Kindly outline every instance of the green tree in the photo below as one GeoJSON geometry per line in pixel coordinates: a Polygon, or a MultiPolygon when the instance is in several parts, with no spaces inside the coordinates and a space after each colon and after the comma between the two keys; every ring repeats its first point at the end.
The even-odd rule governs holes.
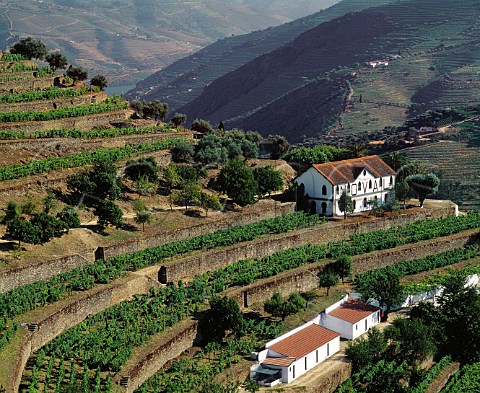
{"type": "Polygon", "coordinates": [[[219,195],[202,192],[201,192],[199,200],[199,206],[205,210],[205,215],[208,216],[208,211],[211,210],[220,210],[222,209],[222,205],[218,196],[219,195]]]}
{"type": "Polygon", "coordinates": [[[284,321],[287,316],[292,315],[296,313],[305,308],[306,302],[297,291],[293,293],[285,300],[279,292],[275,292],[271,298],[267,300],[264,304],[264,310],[270,314],[275,317],[280,317],[284,321]]]}
{"type": "Polygon", "coordinates": [[[159,100],[155,100],[148,103],[143,103],[142,108],[143,115],[148,118],[159,119],[162,121],[164,121],[168,114],[169,109],[168,104],[160,102],[159,100]]]}
{"type": "Polygon", "coordinates": [[[279,171],[275,169],[271,164],[267,166],[262,168],[255,168],[253,171],[254,178],[257,184],[257,192],[262,198],[266,193],[270,197],[272,192],[281,190],[283,186],[283,180],[281,175],[279,171]]]}
{"type": "Polygon", "coordinates": [[[394,343],[398,343],[402,356],[405,358],[416,361],[418,360],[422,361],[435,354],[436,350],[436,346],[432,328],[426,325],[420,320],[415,318],[411,319],[401,318],[397,318],[391,325],[386,328],[385,333],[386,337],[394,343]]]}
{"type": "Polygon", "coordinates": [[[342,281],[342,283],[344,282],[344,278],[350,276],[352,272],[352,262],[351,258],[347,255],[341,255],[341,256],[337,258],[334,265],[335,267],[335,271],[340,277],[342,281]]]}
{"type": "Polygon", "coordinates": [[[118,228],[122,226],[123,222],[123,215],[122,211],[118,205],[114,201],[110,200],[100,200],[100,201],[94,212],[94,213],[98,218],[98,225],[104,230],[109,224],[114,226],[118,228]]]}
{"type": "Polygon", "coordinates": [[[42,41],[38,40],[32,39],[32,37],[28,37],[21,40],[14,44],[10,49],[10,53],[14,54],[18,54],[28,59],[34,59],[43,60],[48,53],[48,49],[42,41]]]}
{"type": "Polygon", "coordinates": [[[88,77],[88,72],[84,69],[81,67],[75,67],[72,65],[70,65],[67,70],[66,75],[73,80],[74,84],[75,83],[86,80],[88,77]]]}
{"type": "Polygon", "coordinates": [[[144,175],[139,178],[134,182],[134,186],[135,192],[136,192],[141,195],[155,195],[158,189],[158,184],[159,183],[150,181],[148,177],[144,175]]]}
{"type": "Polygon", "coordinates": [[[348,342],[345,352],[346,356],[352,361],[352,367],[355,372],[359,370],[368,364],[373,364],[379,360],[382,359],[387,349],[388,341],[382,332],[376,328],[372,328],[367,333],[366,337],[362,336],[353,341],[348,342]]]}
{"type": "Polygon", "coordinates": [[[221,297],[214,297],[209,300],[210,309],[207,315],[207,326],[209,326],[208,333],[213,341],[221,342],[228,332],[231,331],[235,336],[240,337],[245,333],[245,320],[238,304],[234,299],[225,296],[221,297]]]}
{"type": "Polygon", "coordinates": [[[146,202],[140,199],[137,199],[132,201],[132,206],[133,210],[137,213],[146,211],[147,209],[146,202]]]}
{"type": "Polygon", "coordinates": [[[338,204],[339,210],[344,213],[344,219],[346,219],[348,214],[350,214],[354,211],[353,206],[353,201],[350,195],[348,195],[347,191],[345,190],[344,189],[339,199],[338,204]]]}
{"type": "Polygon", "coordinates": [[[339,280],[339,276],[333,272],[331,271],[324,271],[318,275],[319,282],[319,286],[323,288],[326,288],[326,295],[328,296],[330,288],[335,286],[338,284],[339,280]]]}
{"type": "Polygon", "coordinates": [[[12,201],[9,201],[5,210],[5,215],[3,218],[3,222],[4,224],[8,224],[8,222],[12,220],[20,217],[22,212],[20,205],[15,201],[11,200],[12,201]]]}
{"type": "Polygon", "coordinates": [[[401,182],[402,183],[397,183],[396,188],[395,195],[398,200],[403,202],[404,206],[405,209],[406,207],[406,203],[409,198],[410,191],[410,187],[408,183],[404,178],[401,182]]]}
{"type": "Polygon", "coordinates": [[[208,121],[201,119],[196,119],[192,122],[191,129],[192,130],[201,133],[205,134],[213,131],[213,127],[208,121]]]}
{"type": "Polygon", "coordinates": [[[267,139],[271,144],[271,158],[274,159],[278,159],[288,152],[290,148],[290,145],[288,141],[284,136],[278,135],[269,135],[267,139]]]}
{"type": "Polygon", "coordinates": [[[254,380],[248,379],[245,383],[245,389],[247,392],[254,393],[258,392],[260,390],[260,386],[258,382],[254,380]]]}
{"type": "Polygon", "coordinates": [[[239,205],[253,204],[255,200],[255,196],[257,188],[257,184],[252,171],[245,163],[240,160],[231,160],[221,169],[217,178],[217,182],[221,190],[227,194],[236,203],[241,204],[239,205]]]}
{"type": "Polygon", "coordinates": [[[151,223],[153,219],[152,215],[150,212],[146,211],[140,211],[136,213],[135,222],[142,225],[142,230],[144,233],[145,229],[145,224],[147,223],[151,223]]]}
{"type": "Polygon", "coordinates": [[[63,55],[62,54],[57,52],[58,53],[52,53],[45,56],[45,60],[49,65],[52,68],[56,70],[59,69],[65,69],[68,63],[67,58],[63,55]]]}
{"type": "Polygon", "coordinates": [[[178,196],[180,200],[184,205],[187,211],[189,205],[196,203],[199,199],[201,194],[201,187],[197,182],[193,181],[187,181],[182,184],[182,188],[178,196]]]}
{"type": "Polygon", "coordinates": [[[43,200],[43,209],[44,213],[48,214],[50,211],[56,209],[58,206],[58,201],[54,193],[53,192],[49,192],[45,198],[43,200]]]}
{"type": "Polygon", "coordinates": [[[22,214],[33,215],[40,211],[39,201],[31,197],[27,197],[27,199],[23,201],[21,205],[22,214]]]}
{"type": "Polygon", "coordinates": [[[392,268],[388,268],[378,273],[375,277],[370,280],[366,280],[357,290],[365,301],[369,299],[374,299],[378,301],[381,306],[387,308],[384,317],[385,320],[391,308],[398,305],[403,299],[403,291],[400,282],[400,274],[392,268]]]}
{"type": "Polygon", "coordinates": [[[175,188],[181,184],[182,180],[182,179],[177,170],[177,166],[173,164],[169,164],[168,166],[164,168],[163,173],[163,179],[165,183],[167,188],[167,191],[170,195],[171,189],[175,188]]]}
{"type": "Polygon", "coordinates": [[[60,220],[57,220],[56,218],[45,213],[40,213],[33,216],[31,220],[31,224],[35,227],[39,228],[40,236],[40,242],[44,243],[48,242],[51,238],[56,237],[60,237],[65,231],[66,227],[65,223],[60,220]]]}
{"type": "Polygon", "coordinates": [[[124,175],[129,179],[135,181],[143,177],[147,177],[148,181],[154,182],[158,181],[158,168],[157,163],[154,157],[147,157],[145,158],[141,158],[137,160],[131,160],[127,161],[124,171],[124,175]]]}
{"type": "Polygon", "coordinates": [[[254,142],[247,140],[248,139],[244,139],[240,141],[240,146],[242,154],[245,160],[256,158],[258,157],[259,150],[258,145],[254,142]]]}
{"type": "Polygon", "coordinates": [[[79,215],[77,209],[73,206],[65,206],[62,211],[57,214],[57,219],[63,222],[67,228],[76,228],[80,226],[81,224],[79,215]]]}
{"type": "Polygon", "coordinates": [[[314,300],[317,296],[315,292],[313,291],[309,291],[301,293],[302,298],[306,301],[305,308],[306,310],[308,307],[308,305],[310,301],[314,300]]]}
{"type": "Polygon", "coordinates": [[[432,173],[426,174],[419,174],[408,176],[406,180],[410,187],[412,189],[417,193],[420,204],[420,207],[423,207],[424,202],[428,195],[435,194],[438,190],[439,184],[440,186],[440,181],[436,175],[432,173]]]}
{"type": "Polygon", "coordinates": [[[101,75],[95,75],[90,81],[90,85],[94,87],[96,87],[101,91],[103,91],[108,85],[108,83],[106,77],[101,75]]]}
{"type": "Polygon", "coordinates": [[[41,236],[39,228],[34,226],[28,221],[21,217],[16,217],[8,222],[6,231],[9,236],[15,240],[18,240],[18,245],[21,246],[21,242],[33,244],[39,244],[41,236]]]}
{"type": "Polygon", "coordinates": [[[391,167],[394,171],[398,171],[403,167],[408,164],[408,160],[407,156],[403,153],[396,151],[387,154],[382,157],[384,162],[391,167]]]}
{"type": "Polygon", "coordinates": [[[185,114],[176,113],[172,118],[171,121],[174,126],[174,127],[178,128],[178,127],[186,122],[187,118],[185,114]]]}
{"type": "Polygon", "coordinates": [[[195,153],[195,149],[193,144],[185,141],[181,141],[176,143],[174,147],[171,149],[172,161],[177,163],[181,162],[185,162],[190,163],[192,160],[195,153]]]}

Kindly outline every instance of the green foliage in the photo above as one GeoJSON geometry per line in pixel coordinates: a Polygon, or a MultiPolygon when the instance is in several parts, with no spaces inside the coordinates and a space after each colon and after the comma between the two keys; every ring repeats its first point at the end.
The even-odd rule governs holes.
{"type": "Polygon", "coordinates": [[[207,217],[209,209],[210,210],[221,210],[223,206],[222,205],[218,196],[219,195],[202,192],[201,192],[199,200],[199,206],[205,210],[207,217]]]}
{"type": "MultiPolygon", "coordinates": [[[[83,95],[87,90],[87,88],[73,89],[62,89],[55,87],[50,87],[49,89],[41,91],[35,91],[19,93],[15,93],[7,94],[0,96],[0,103],[8,104],[15,103],[28,102],[40,100],[50,100],[65,97],[77,97],[83,95]]],[[[3,131],[0,135],[3,139],[16,139],[14,137],[16,131],[3,131]],[[12,137],[7,136],[12,135],[12,137]]],[[[34,137],[34,135],[30,134],[27,136],[30,138],[34,137]]],[[[22,131],[23,135],[25,133],[22,131]]]]}
{"type": "Polygon", "coordinates": [[[178,194],[178,202],[181,202],[187,210],[189,205],[196,204],[201,196],[201,188],[199,184],[195,181],[188,180],[182,184],[182,188],[178,194]]]}
{"type": "Polygon", "coordinates": [[[108,85],[107,78],[106,80],[105,76],[99,75],[95,75],[90,81],[90,85],[96,87],[101,91],[103,91],[108,85]]]}
{"type": "Polygon", "coordinates": [[[8,224],[8,222],[14,219],[19,218],[22,212],[20,205],[15,201],[11,200],[13,201],[9,201],[5,210],[6,212],[4,217],[3,218],[3,224],[8,224]]]}
{"type": "Polygon", "coordinates": [[[57,214],[57,218],[65,224],[66,228],[76,228],[80,226],[81,222],[80,223],[80,218],[77,209],[73,206],[66,206],[62,211],[57,214]]]}
{"type": "Polygon", "coordinates": [[[348,153],[346,149],[333,146],[322,145],[318,145],[313,147],[300,147],[291,150],[282,157],[288,162],[294,162],[309,166],[313,164],[316,164],[342,160],[346,158],[348,153]]]}
{"type": "Polygon", "coordinates": [[[146,202],[140,199],[135,199],[137,200],[132,201],[132,206],[133,210],[137,213],[146,211],[147,209],[146,202]]]}
{"type": "Polygon", "coordinates": [[[339,275],[343,282],[344,278],[350,276],[352,272],[352,262],[351,258],[347,255],[341,255],[340,257],[336,259],[334,266],[334,271],[339,275]]]}
{"type": "Polygon", "coordinates": [[[428,195],[435,194],[438,190],[439,184],[440,186],[440,181],[436,175],[432,173],[426,174],[420,174],[408,176],[406,180],[412,190],[414,190],[418,196],[420,203],[420,207],[424,207],[423,206],[424,201],[428,195]]]}
{"type": "Polygon", "coordinates": [[[445,387],[442,391],[449,393],[477,392],[480,391],[480,362],[479,362],[463,366],[462,369],[458,372],[450,379],[445,387]]]}
{"type": "Polygon", "coordinates": [[[70,65],[67,70],[66,75],[73,80],[74,83],[86,80],[88,77],[88,72],[84,69],[81,67],[76,67],[72,65],[70,65]]]}
{"type": "Polygon", "coordinates": [[[208,333],[212,341],[221,342],[230,330],[236,337],[241,337],[245,332],[245,320],[238,304],[235,299],[226,297],[227,296],[219,297],[215,296],[209,300],[210,309],[207,317],[208,333]]]}
{"type": "Polygon", "coordinates": [[[202,119],[195,119],[192,123],[190,129],[197,132],[206,134],[212,132],[213,128],[211,124],[207,121],[202,119]]]}
{"type": "Polygon", "coordinates": [[[283,180],[281,175],[279,171],[275,169],[272,165],[268,165],[268,166],[260,168],[255,168],[253,171],[254,178],[257,184],[257,195],[263,196],[266,194],[270,195],[272,192],[281,190],[283,186],[283,180]]]}
{"type": "Polygon", "coordinates": [[[252,170],[244,163],[239,160],[231,160],[222,168],[217,178],[217,182],[221,190],[227,194],[236,203],[243,205],[254,203],[255,199],[254,200],[257,188],[257,184],[254,178],[252,170]]]}
{"type": "Polygon", "coordinates": [[[142,229],[144,232],[145,228],[145,224],[147,223],[151,223],[153,219],[152,215],[150,212],[146,211],[138,211],[136,214],[135,221],[137,224],[141,224],[142,225],[142,229]]]}
{"type": "Polygon", "coordinates": [[[22,122],[45,121],[51,121],[66,118],[77,117],[108,112],[123,110],[128,107],[128,103],[119,98],[112,96],[108,100],[93,104],[73,106],[48,111],[36,112],[32,111],[2,112],[0,114],[0,122],[22,122]]]}
{"type": "Polygon", "coordinates": [[[177,128],[186,122],[187,118],[185,114],[176,113],[172,118],[171,121],[173,125],[177,128]]]}
{"type": "Polygon", "coordinates": [[[191,162],[195,153],[194,144],[189,142],[181,141],[175,145],[171,150],[172,157],[172,161],[177,163],[184,162],[191,162]]]}
{"type": "Polygon", "coordinates": [[[29,196],[22,202],[21,206],[21,210],[23,214],[32,215],[39,212],[40,210],[40,206],[39,201],[29,196]]]}
{"type": "Polygon", "coordinates": [[[287,316],[295,314],[306,307],[306,301],[301,296],[298,292],[294,292],[287,298],[285,300],[279,292],[275,292],[270,299],[267,300],[264,304],[264,311],[270,314],[275,317],[280,317],[283,322],[287,316]]]}
{"type": "Polygon", "coordinates": [[[22,57],[30,60],[31,58],[42,60],[44,59],[48,52],[47,48],[43,42],[39,40],[32,39],[32,37],[28,37],[21,40],[14,44],[10,49],[10,54],[17,54],[22,56],[22,57]]]}
{"type": "Polygon", "coordinates": [[[58,206],[58,201],[54,193],[53,192],[49,192],[45,198],[43,200],[43,209],[44,213],[48,214],[50,211],[56,209],[58,206]]]}
{"type": "Polygon", "coordinates": [[[143,175],[134,182],[134,188],[135,192],[141,195],[153,195],[157,193],[158,188],[158,184],[159,183],[150,181],[148,177],[144,175],[143,175]]]}
{"type": "Polygon", "coordinates": [[[65,231],[68,228],[64,222],[56,218],[45,213],[33,214],[30,221],[28,221],[19,216],[7,222],[7,233],[14,239],[19,241],[19,245],[22,242],[33,244],[39,244],[48,242],[52,237],[61,237],[65,231]]]}
{"type": "Polygon", "coordinates": [[[405,179],[398,183],[397,182],[396,188],[396,192],[395,190],[396,197],[399,201],[403,201],[404,205],[405,204],[409,198],[410,191],[410,187],[407,181],[405,179]]]}
{"type": "Polygon", "coordinates": [[[55,69],[65,69],[68,63],[67,58],[63,55],[62,54],[57,52],[58,53],[52,53],[45,56],[45,60],[49,65],[51,67],[55,69]]]}
{"type": "Polygon", "coordinates": [[[388,314],[389,310],[400,303],[403,298],[403,291],[400,282],[400,274],[395,270],[388,267],[378,272],[375,279],[367,280],[363,281],[361,285],[358,285],[357,290],[361,293],[364,300],[372,299],[376,299],[380,305],[386,307],[386,313],[388,314]]]}
{"type": "Polygon", "coordinates": [[[267,139],[271,143],[270,148],[271,158],[273,159],[277,159],[281,158],[284,154],[288,152],[290,148],[290,145],[288,141],[284,136],[278,135],[269,135],[267,139]]]}
{"type": "Polygon", "coordinates": [[[163,173],[163,179],[167,186],[168,193],[171,193],[170,192],[172,188],[176,188],[182,183],[182,179],[178,172],[177,167],[177,166],[173,164],[170,164],[164,168],[163,173]]]}
{"type": "Polygon", "coordinates": [[[158,168],[157,163],[154,157],[147,157],[143,158],[139,158],[138,160],[128,160],[124,170],[124,175],[129,179],[135,181],[142,177],[146,177],[149,181],[154,182],[158,181],[158,168]]]}
{"type": "MultiPolygon", "coordinates": [[[[383,358],[383,356],[387,349],[388,341],[382,332],[378,328],[373,328],[368,331],[366,337],[362,336],[353,341],[350,341],[345,351],[346,356],[352,361],[353,370],[357,371],[369,364],[372,364],[383,358]]],[[[369,370],[370,374],[373,370],[369,370]]]]}
{"type": "Polygon", "coordinates": [[[423,377],[421,382],[417,385],[411,389],[411,393],[425,393],[430,385],[438,376],[451,362],[451,357],[447,355],[438,362],[428,370],[427,374],[423,377]]]}
{"type": "Polygon", "coordinates": [[[354,208],[353,207],[353,202],[352,198],[344,189],[339,199],[338,204],[339,210],[344,213],[344,217],[346,220],[347,215],[353,212],[354,208]]]}
{"type": "Polygon", "coordinates": [[[330,288],[335,286],[337,285],[339,281],[339,277],[335,272],[327,270],[323,272],[318,275],[318,282],[320,287],[325,288],[326,288],[326,295],[328,296],[330,288]]]}
{"type": "Polygon", "coordinates": [[[122,226],[123,215],[122,211],[118,205],[114,201],[101,199],[98,204],[94,212],[94,213],[98,218],[98,224],[103,230],[110,224],[118,228],[122,226]]]}

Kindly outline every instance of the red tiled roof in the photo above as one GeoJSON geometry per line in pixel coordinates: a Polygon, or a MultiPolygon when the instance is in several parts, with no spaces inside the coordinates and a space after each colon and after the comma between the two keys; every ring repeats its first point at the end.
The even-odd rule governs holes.
{"type": "Polygon", "coordinates": [[[261,364],[273,366],[288,367],[297,359],[289,357],[283,358],[279,358],[267,357],[261,364]]]}
{"type": "Polygon", "coordinates": [[[285,356],[291,357],[296,359],[300,359],[310,353],[336,338],[340,336],[338,333],[315,324],[313,324],[280,341],[269,347],[272,350],[285,356]]]}
{"type": "Polygon", "coordinates": [[[340,319],[344,320],[352,324],[356,323],[367,317],[380,309],[377,307],[358,301],[350,299],[339,307],[329,313],[329,315],[333,316],[340,319]]]}
{"type": "Polygon", "coordinates": [[[354,181],[365,168],[376,177],[383,177],[395,175],[397,173],[385,163],[380,157],[375,155],[376,156],[370,156],[353,159],[313,165],[313,167],[331,183],[334,185],[341,184],[350,183],[354,181]]]}

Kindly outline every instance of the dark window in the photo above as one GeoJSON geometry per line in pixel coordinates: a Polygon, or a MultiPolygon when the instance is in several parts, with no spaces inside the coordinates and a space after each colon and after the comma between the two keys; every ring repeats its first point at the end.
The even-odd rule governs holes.
{"type": "Polygon", "coordinates": [[[339,194],[340,190],[338,185],[336,188],[336,193],[339,194]]]}
{"type": "Polygon", "coordinates": [[[367,331],[368,327],[368,321],[366,318],[365,323],[365,331],[367,331]]]}
{"type": "Polygon", "coordinates": [[[369,184],[369,189],[372,189],[372,182],[370,179],[369,184]]]}
{"type": "Polygon", "coordinates": [[[389,185],[392,186],[393,184],[393,176],[391,176],[390,179],[389,185]]]}
{"type": "Polygon", "coordinates": [[[364,170],[363,173],[364,176],[366,176],[366,170],[364,170]]]}
{"type": "Polygon", "coordinates": [[[382,187],[383,181],[382,179],[379,179],[379,187],[382,187]]]}
{"type": "Polygon", "coordinates": [[[329,343],[327,343],[327,357],[328,357],[330,353],[329,348],[329,343]]]}
{"type": "Polygon", "coordinates": [[[316,351],[316,363],[320,362],[319,361],[319,354],[317,349],[316,351]]]}
{"type": "Polygon", "coordinates": [[[358,186],[358,190],[361,191],[361,183],[359,183],[358,186]]]}
{"type": "Polygon", "coordinates": [[[307,357],[305,357],[305,370],[307,370],[307,357]]]}
{"type": "Polygon", "coordinates": [[[367,207],[368,203],[367,198],[364,198],[363,201],[363,207],[367,207]]]}
{"type": "Polygon", "coordinates": [[[327,187],[324,185],[322,188],[322,195],[327,195],[327,187]]]}

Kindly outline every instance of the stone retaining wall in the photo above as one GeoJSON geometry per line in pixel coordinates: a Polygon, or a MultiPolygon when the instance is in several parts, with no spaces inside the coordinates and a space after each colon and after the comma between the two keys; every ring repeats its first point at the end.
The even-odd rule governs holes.
{"type": "Polygon", "coordinates": [[[24,80],[14,81],[0,82],[0,94],[15,93],[19,93],[45,90],[53,86],[54,86],[54,81],[56,77],[52,76],[47,78],[40,78],[32,80],[24,80]]]}
{"type": "Polygon", "coordinates": [[[114,381],[119,384],[122,379],[127,381],[128,386],[121,389],[125,392],[132,393],[159,370],[169,361],[179,356],[193,345],[196,340],[199,322],[197,320],[189,319],[170,329],[169,329],[161,335],[162,339],[154,344],[154,348],[137,363],[129,369],[125,369],[115,377],[114,381]]]}

